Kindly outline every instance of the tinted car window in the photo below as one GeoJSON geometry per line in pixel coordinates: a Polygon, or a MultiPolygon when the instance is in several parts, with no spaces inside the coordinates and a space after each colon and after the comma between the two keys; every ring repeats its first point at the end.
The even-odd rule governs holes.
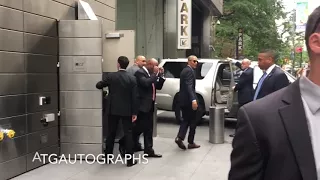
{"type": "MultiPolygon", "coordinates": [[[[180,78],[180,74],[184,67],[185,68],[187,65],[187,63],[181,62],[166,62],[163,67],[165,71],[164,72],[166,78],[180,78]]],[[[214,63],[203,63],[199,62],[197,67],[195,71],[196,75],[196,79],[202,79],[206,76],[213,64],[214,63]]]]}

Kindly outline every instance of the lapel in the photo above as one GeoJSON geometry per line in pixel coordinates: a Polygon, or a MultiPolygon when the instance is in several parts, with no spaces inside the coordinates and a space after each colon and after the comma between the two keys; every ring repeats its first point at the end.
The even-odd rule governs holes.
{"type": "MultiPolygon", "coordinates": [[[[271,76],[272,78],[272,76],[276,70],[277,67],[275,66],[272,70],[267,76],[264,80],[261,86],[260,90],[263,89],[264,85],[265,85],[266,81],[268,81],[271,76]]],[[[259,82],[261,80],[260,78],[259,82]]]]}
{"type": "Polygon", "coordinates": [[[308,126],[303,104],[300,93],[299,80],[296,80],[292,85],[288,86],[287,93],[283,97],[282,101],[287,104],[283,107],[279,109],[280,116],[283,122],[286,132],[294,153],[298,165],[302,176],[304,180],[316,180],[317,178],[316,167],[315,162],[308,126]]]}
{"type": "Polygon", "coordinates": [[[150,77],[150,75],[146,67],[144,66],[143,65],[142,69],[146,77],[150,77]]]}
{"type": "Polygon", "coordinates": [[[278,67],[276,65],[272,70],[267,76],[264,82],[267,81],[271,76],[272,78],[273,73],[274,74],[278,67]]]}

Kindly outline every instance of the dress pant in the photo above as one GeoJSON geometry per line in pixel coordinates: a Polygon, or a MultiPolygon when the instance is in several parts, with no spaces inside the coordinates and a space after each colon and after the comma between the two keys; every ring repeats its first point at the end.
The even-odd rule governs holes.
{"type": "MultiPolygon", "coordinates": [[[[140,136],[142,133],[141,131],[139,135],[138,133],[137,135],[132,138],[134,138],[133,141],[133,149],[134,151],[140,149],[142,149],[142,146],[140,142],[140,136]]],[[[125,136],[123,136],[119,141],[119,146],[124,147],[125,145],[125,136]]],[[[135,132],[135,129],[137,125],[136,126],[136,122],[134,122],[133,125],[133,132],[135,132]]]]}
{"type": "Polygon", "coordinates": [[[190,106],[182,106],[181,108],[183,121],[181,122],[178,134],[178,138],[181,138],[179,139],[184,140],[188,129],[189,128],[188,142],[189,144],[193,144],[196,131],[197,123],[196,117],[197,111],[192,109],[191,103],[190,102],[190,106]]]}
{"type": "Polygon", "coordinates": [[[113,154],[114,144],[115,139],[118,128],[118,127],[119,122],[122,122],[122,126],[123,126],[125,148],[126,154],[128,154],[133,155],[133,151],[132,132],[133,125],[132,121],[132,117],[130,116],[123,116],[113,115],[109,115],[108,120],[108,133],[106,143],[106,154],[113,154]]]}
{"type": "Polygon", "coordinates": [[[137,119],[135,123],[135,127],[133,133],[133,141],[138,142],[140,136],[143,132],[144,138],[144,153],[148,154],[152,154],[154,153],[153,146],[153,117],[154,103],[152,103],[152,107],[149,112],[145,112],[139,111],[137,119]]]}

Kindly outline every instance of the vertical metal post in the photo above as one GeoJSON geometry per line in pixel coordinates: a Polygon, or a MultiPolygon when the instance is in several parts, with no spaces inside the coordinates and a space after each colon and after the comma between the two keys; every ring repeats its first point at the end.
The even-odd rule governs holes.
{"type": "Polygon", "coordinates": [[[223,144],[224,142],[224,109],[226,108],[220,107],[215,107],[211,106],[209,110],[209,116],[210,114],[209,121],[209,142],[215,144],[223,144]]]}
{"type": "Polygon", "coordinates": [[[156,137],[157,135],[157,103],[155,103],[154,106],[153,123],[153,137],[156,137]]]}

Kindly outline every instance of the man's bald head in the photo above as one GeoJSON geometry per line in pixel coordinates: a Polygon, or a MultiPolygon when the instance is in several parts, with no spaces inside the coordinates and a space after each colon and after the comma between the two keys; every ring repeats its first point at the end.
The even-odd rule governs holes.
{"type": "Polygon", "coordinates": [[[152,59],[148,59],[146,64],[146,68],[147,68],[149,72],[153,72],[155,66],[158,66],[158,61],[154,58],[150,58],[152,59]]]}
{"type": "Polygon", "coordinates": [[[188,58],[188,65],[195,69],[197,66],[198,62],[198,58],[194,55],[190,55],[188,58]]]}
{"type": "Polygon", "coordinates": [[[154,63],[152,64],[157,63],[159,62],[154,58],[149,59],[147,60],[147,64],[154,63]]]}
{"type": "Polygon", "coordinates": [[[241,69],[244,69],[242,70],[249,68],[251,64],[251,61],[248,59],[243,59],[241,65],[241,69]]]}
{"type": "Polygon", "coordinates": [[[140,55],[138,56],[137,56],[135,60],[135,64],[139,66],[140,68],[146,65],[146,60],[145,56],[140,55]]]}

